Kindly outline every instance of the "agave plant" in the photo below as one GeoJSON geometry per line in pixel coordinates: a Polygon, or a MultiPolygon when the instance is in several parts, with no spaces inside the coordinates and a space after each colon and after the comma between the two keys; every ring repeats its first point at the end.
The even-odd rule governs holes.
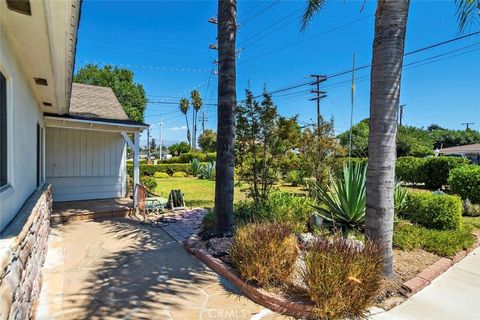
{"type": "Polygon", "coordinates": [[[366,203],[366,166],[358,163],[353,163],[343,167],[342,175],[337,179],[332,179],[330,187],[326,188],[316,183],[315,191],[316,197],[320,204],[323,203],[323,205],[315,205],[313,206],[321,217],[335,228],[339,228],[344,233],[349,230],[363,228],[365,219],[366,203]]]}
{"type": "Polygon", "coordinates": [[[397,181],[395,185],[394,194],[394,208],[395,216],[397,217],[405,213],[407,203],[408,199],[408,192],[406,188],[402,187],[402,183],[401,181],[397,181]]]}
{"type": "Polygon", "coordinates": [[[199,175],[200,178],[202,179],[206,179],[211,180],[215,179],[216,171],[215,166],[216,168],[216,164],[215,162],[211,162],[202,166],[202,169],[199,175]]]}
{"type": "Polygon", "coordinates": [[[198,158],[195,158],[190,161],[190,169],[192,173],[192,174],[195,178],[197,176],[202,172],[203,166],[200,162],[198,158]]]}

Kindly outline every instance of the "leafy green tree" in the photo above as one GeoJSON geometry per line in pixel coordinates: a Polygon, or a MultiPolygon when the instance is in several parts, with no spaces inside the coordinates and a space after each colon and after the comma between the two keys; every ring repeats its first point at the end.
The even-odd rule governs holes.
{"type": "Polygon", "coordinates": [[[180,98],[179,105],[180,111],[184,114],[186,122],[187,130],[187,139],[189,144],[191,145],[191,136],[189,123],[187,114],[190,106],[188,99],[184,98],[182,98],[181,100],[180,98]]]}
{"type": "Polygon", "coordinates": [[[282,160],[286,155],[288,151],[294,148],[298,145],[300,136],[300,129],[296,117],[288,118],[279,116],[277,109],[268,93],[263,93],[263,100],[261,104],[258,103],[250,90],[246,90],[246,97],[244,102],[237,107],[236,114],[237,119],[236,136],[236,160],[241,178],[249,184],[249,195],[253,200],[256,206],[261,206],[267,200],[271,189],[279,174],[282,164],[282,160]]]}
{"type": "Polygon", "coordinates": [[[328,183],[329,178],[333,175],[337,163],[335,159],[339,156],[345,154],[345,150],[339,144],[335,139],[333,128],[333,120],[326,122],[322,117],[320,120],[320,126],[316,126],[312,129],[308,128],[304,129],[301,136],[300,154],[301,162],[301,167],[306,174],[315,177],[318,184],[328,183]]]}
{"type": "Polygon", "coordinates": [[[144,114],[147,104],[147,100],[145,91],[142,85],[134,82],[134,73],[130,70],[123,68],[114,67],[110,65],[107,65],[102,68],[96,65],[88,64],[78,70],[77,74],[74,77],[74,82],[99,86],[109,87],[112,89],[130,120],[142,122],[144,121],[144,114]]]}
{"type": "Polygon", "coordinates": [[[193,123],[192,127],[193,133],[192,143],[192,147],[195,151],[197,144],[196,142],[197,138],[197,123],[198,113],[201,108],[203,103],[200,94],[197,90],[193,90],[191,93],[191,102],[193,109],[194,113],[193,118],[193,123]]]}
{"type": "Polygon", "coordinates": [[[191,148],[189,143],[185,142],[179,142],[181,143],[173,144],[168,148],[171,154],[175,156],[178,156],[184,153],[187,153],[191,151],[191,148]]]}
{"type": "Polygon", "coordinates": [[[434,148],[444,148],[463,145],[471,144],[480,143],[480,131],[470,129],[466,130],[452,130],[440,128],[440,129],[431,130],[430,134],[433,140],[434,148]]]}
{"type": "MultiPolygon", "coordinates": [[[[352,156],[359,157],[367,157],[368,153],[368,142],[369,126],[368,119],[365,119],[352,126],[352,156]]],[[[342,146],[348,149],[349,143],[350,129],[338,135],[338,137],[342,146]]]]}
{"type": "Polygon", "coordinates": [[[216,150],[217,135],[216,132],[210,129],[206,129],[203,133],[199,135],[198,142],[199,145],[203,152],[215,152],[216,150]]]}

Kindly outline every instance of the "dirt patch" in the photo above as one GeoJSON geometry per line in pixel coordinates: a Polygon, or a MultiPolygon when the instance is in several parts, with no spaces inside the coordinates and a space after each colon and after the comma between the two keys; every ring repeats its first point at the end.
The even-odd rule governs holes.
{"type": "Polygon", "coordinates": [[[381,307],[384,300],[394,296],[401,295],[401,288],[403,283],[413,278],[424,269],[431,265],[435,262],[440,259],[440,257],[432,253],[419,249],[408,251],[393,249],[394,268],[395,276],[391,279],[385,279],[382,283],[382,288],[376,298],[377,305],[381,307]]]}

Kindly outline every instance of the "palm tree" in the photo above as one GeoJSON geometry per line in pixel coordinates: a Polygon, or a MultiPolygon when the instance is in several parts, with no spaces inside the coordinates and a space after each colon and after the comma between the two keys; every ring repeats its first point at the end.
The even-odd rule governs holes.
{"type": "Polygon", "coordinates": [[[200,94],[197,90],[193,90],[191,93],[192,106],[194,111],[193,123],[192,128],[193,131],[192,146],[194,150],[196,149],[197,131],[197,123],[198,113],[202,106],[202,100],[200,94]]]}
{"type": "Polygon", "coordinates": [[[231,233],[233,228],[233,207],[234,185],[234,162],[235,120],[236,94],[236,66],[235,62],[236,56],[236,0],[218,0],[218,24],[217,28],[218,40],[218,99],[217,142],[216,174],[215,197],[216,234],[223,234],[231,233]]]}
{"type": "Polygon", "coordinates": [[[187,129],[187,138],[188,142],[190,145],[191,147],[191,136],[190,132],[189,123],[187,115],[187,113],[189,109],[189,103],[188,99],[184,98],[181,98],[179,102],[179,106],[181,111],[185,116],[186,123],[187,129]]]}
{"type": "MultiPolygon", "coordinates": [[[[392,246],[394,207],[393,196],[395,181],[396,139],[397,127],[396,123],[399,101],[406,29],[410,0],[377,0],[377,5],[375,19],[375,31],[371,72],[370,111],[368,149],[369,157],[367,173],[366,192],[367,197],[365,226],[366,236],[384,246],[384,276],[393,277],[393,265],[392,246]]],[[[460,33],[471,20],[477,15],[480,8],[480,0],[455,0],[460,33]]],[[[309,0],[303,18],[303,30],[312,18],[325,4],[325,0],[309,0]]]]}

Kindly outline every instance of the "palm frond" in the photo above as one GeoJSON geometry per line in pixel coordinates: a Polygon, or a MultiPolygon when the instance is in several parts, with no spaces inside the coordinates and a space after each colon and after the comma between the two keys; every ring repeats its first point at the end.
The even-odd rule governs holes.
{"type": "Polygon", "coordinates": [[[324,6],[326,1],[324,0],[307,0],[307,4],[306,8],[302,17],[302,25],[301,29],[302,31],[306,30],[307,27],[317,12],[321,10],[324,6]]]}
{"type": "Polygon", "coordinates": [[[480,20],[480,0],[455,0],[457,22],[460,34],[464,32],[466,27],[476,19],[480,20]]]}

